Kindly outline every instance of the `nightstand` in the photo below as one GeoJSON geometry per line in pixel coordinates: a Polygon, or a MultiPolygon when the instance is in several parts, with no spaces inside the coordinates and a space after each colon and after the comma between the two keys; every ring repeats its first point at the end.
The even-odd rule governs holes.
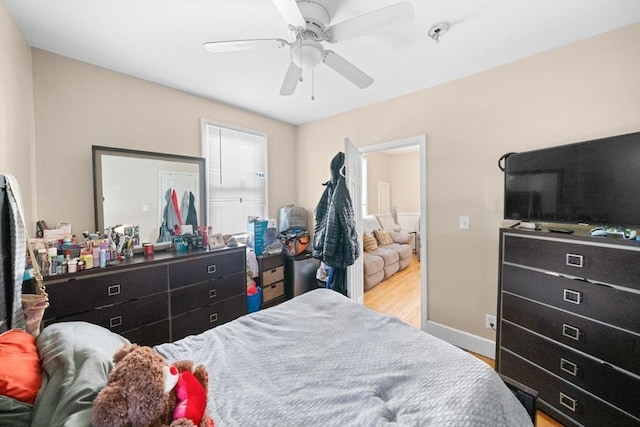
{"type": "Polygon", "coordinates": [[[263,298],[261,307],[262,309],[271,307],[286,301],[287,298],[285,290],[284,276],[285,262],[285,253],[277,253],[279,254],[260,255],[256,257],[259,269],[257,284],[261,286],[263,298]]]}

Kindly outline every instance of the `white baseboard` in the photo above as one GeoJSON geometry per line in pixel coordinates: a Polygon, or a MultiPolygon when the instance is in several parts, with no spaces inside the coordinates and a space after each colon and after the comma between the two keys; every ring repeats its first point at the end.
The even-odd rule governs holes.
{"type": "Polygon", "coordinates": [[[495,360],[495,342],[491,340],[484,338],[459,330],[431,321],[427,321],[426,330],[430,334],[442,339],[454,345],[464,349],[481,355],[495,360]]]}

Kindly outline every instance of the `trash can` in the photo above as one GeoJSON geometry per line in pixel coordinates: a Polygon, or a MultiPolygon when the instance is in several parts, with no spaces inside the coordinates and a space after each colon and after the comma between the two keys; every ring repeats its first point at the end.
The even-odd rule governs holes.
{"type": "Polygon", "coordinates": [[[257,286],[258,292],[252,295],[247,295],[247,312],[250,313],[255,312],[260,310],[260,306],[262,301],[262,287],[258,286],[258,288],[257,286]]]}

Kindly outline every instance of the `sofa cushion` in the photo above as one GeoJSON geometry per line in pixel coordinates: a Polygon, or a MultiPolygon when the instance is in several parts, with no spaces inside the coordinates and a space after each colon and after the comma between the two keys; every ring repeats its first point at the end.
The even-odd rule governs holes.
{"type": "Polygon", "coordinates": [[[384,261],[382,257],[373,254],[368,252],[363,254],[363,262],[364,272],[365,276],[368,276],[383,270],[384,266],[384,261]]]}
{"type": "Polygon", "coordinates": [[[413,236],[409,233],[403,232],[399,232],[392,231],[390,234],[394,242],[400,244],[411,244],[412,242],[412,238],[413,236]]]}
{"type": "Polygon", "coordinates": [[[383,270],[384,272],[384,280],[388,279],[389,278],[398,271],[400,270],[400,263],[401,262],[397,261],[396,262],[389,264],[385,264],[385,266],[383,270]]]}
{"type": "Polygon", "coordinates": [[[374,233],[379,245],[382,246],[390,245],[394,243],[393,239],[388,231],[379,230],[375,230],[374,233]]]}
{"type": "Polygon", "coordinates": [[[395,243],[393,244],[385,247],[385,249],[392,249],[397,252],[400,260],[409,259],[411,259],[413,253],[413,249],[411,245],[395,243]]]}
{"type": "Polygon", "coordinates": [[[378,247],[378,249],[368,253],[378,256],[382,258],[385,266],[395,263],[399,261],[399,253],[391,248],[383,247],[378,247]]]}
{"type": "Polygon", "coordinates": [[[367,233],[366,232],[363,236],[363,245],[364,251],[370,252],[378,248],[378,243],[375,237],[367,233]]]}

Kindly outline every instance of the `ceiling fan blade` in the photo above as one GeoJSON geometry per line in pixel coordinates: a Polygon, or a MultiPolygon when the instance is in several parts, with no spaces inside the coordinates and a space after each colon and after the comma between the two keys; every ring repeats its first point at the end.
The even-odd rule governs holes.
{"type": "Polygon", "coordinates": [[[305,28],[306,24],[305,20],[295,0],[273,0],[273,2],[289,26],[296,28],[305,28]]]}
{"type": "Polygon", "coordinates": [[[301,74],[301,70],[295,63],[291,62],[286,73],[282,86],[280,90],[280,95],[292,95],[295,90],[301,74]]]}
{"type": "Polygon", "coordinates": [[[400,2],[369,13],[346,20],[329,27],[327,31],[327,41],[334,43],[357,38],[380,30],[388,27],[411,22],[413,18],[413,8],[409,2],[400,2]]]}
{"type": "Polygon", "coordinates": [[[374,82],[373,78],[368,75],[351,63],[339,55],[332,51],[326,49],[323,62],[328,66],[351,82],[359,88],[363,89],[369,86],[374,82]]]}
{"type": "Polygon", "coordinates": [[[287,41],[283,39],[246,39],[244,40],[235,40],[212,42],[204,43],[203,47],[210,52],[217,53],[230,52],[262,48],[283,48],[287,46],[287,41]]]}

